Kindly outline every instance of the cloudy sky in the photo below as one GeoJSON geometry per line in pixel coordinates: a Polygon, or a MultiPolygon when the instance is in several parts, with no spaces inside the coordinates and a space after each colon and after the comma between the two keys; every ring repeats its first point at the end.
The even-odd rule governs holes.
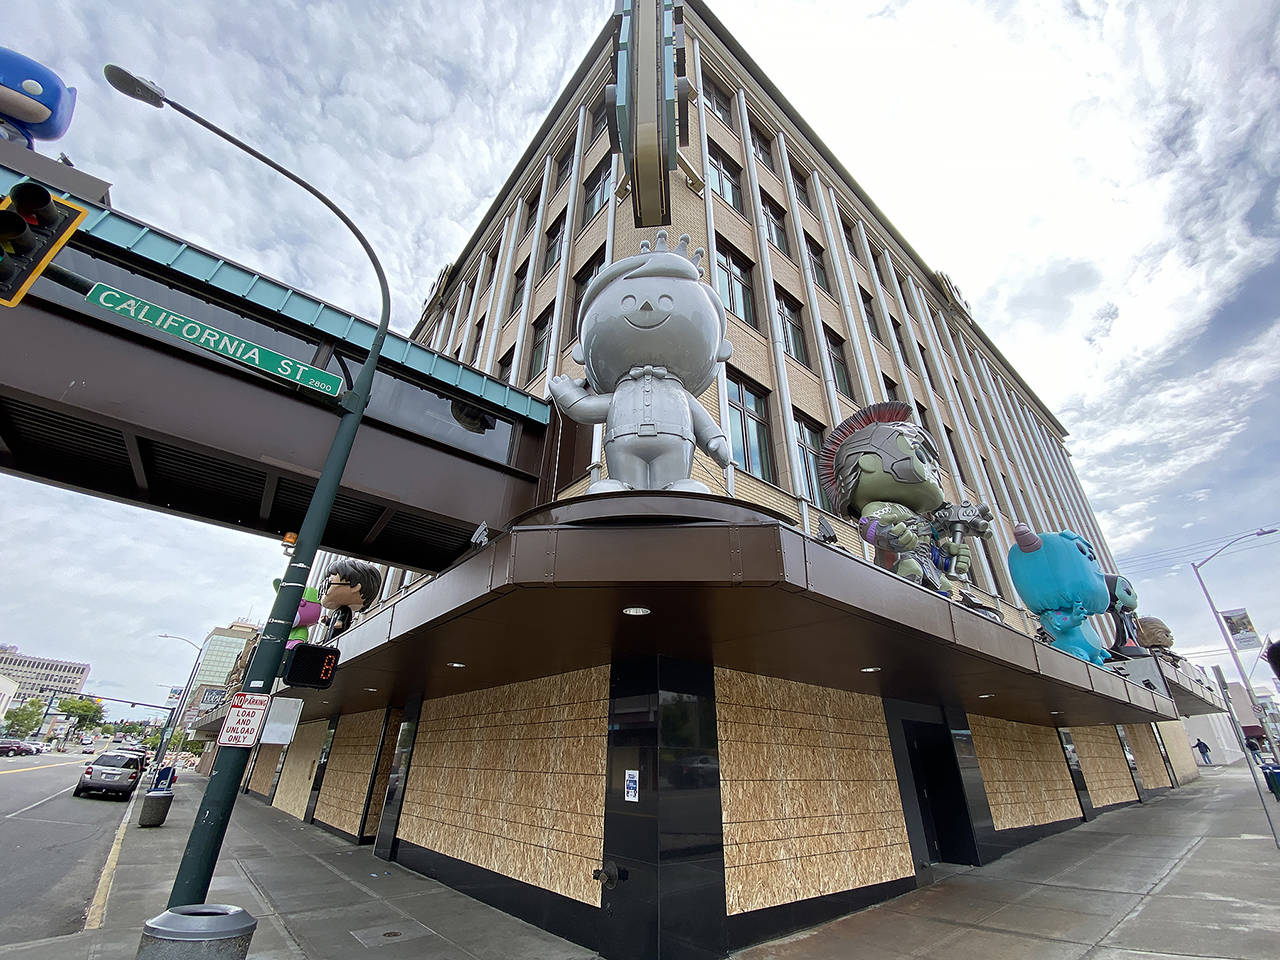
{"type": "MultiPolygon", "coordinates": [[[[933,268],[947,271],[971,300],[977,318],[1068,428],[1074,460],[1115,551],[1139,587],[1143,612],[1168,621],[1184,652],[1214,645],[1215,628],[1188,565],[1239,532],[1280,522],[1280,430],[1280,50],[1280,6],[1248,0],[1213,4],[1060,2],[715,0],[711,6],[933,268]]],[[[446,3],[223,1],[163,5],[137,0],[97,3],[9,0],[4,43],[55,68],[80,91],[76,120],[64,139],[44,148],[111,182],[119,209],[365,315],[376,315],[375,286],[355,243],[304,195],[176,115],[120,98],[100,79],[103,62],[125,65],[314,181],[355,217],[380,251],[395,291],[394,327],[407,332],[438,270],[456,255],[614,5],[611,0],[446,3]]],[[[0,476],[0,548],[14,577],[0,604],[1,637],[32,652],[93,662],[92,690],[144,700],[185,679],[192,652],[159,632],[201,639],[209,628],[245,615],[263,619],[284,560],[276,543],[0,476]]],[[[1261,632],[1280,631],[1280,595],[1271,584],[1280,537],[1238,545],[1205,570],[1220,607],[1249,606],[1261,632]]]]}

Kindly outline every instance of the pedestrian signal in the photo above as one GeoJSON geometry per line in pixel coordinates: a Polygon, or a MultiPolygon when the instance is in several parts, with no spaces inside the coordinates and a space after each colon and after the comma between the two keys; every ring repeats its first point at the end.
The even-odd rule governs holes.
{"type": "Polygon", "coordinates": [[[0,203],[0,305],[8,307],[16,306],[59,251],[69,240],[87,214],[87,210],[71,202],[52,196],[46,188],[32,181],[24,181],[14,185],[0,203]]]}
{"type": "Polygon", "coordinates": [[[339,659],[339,651],[337,647],[308,643],[300,643],[287,651],[282,677],[286,684],[290,686],[320,689],[327,689],[332,685],[339,659]]]}

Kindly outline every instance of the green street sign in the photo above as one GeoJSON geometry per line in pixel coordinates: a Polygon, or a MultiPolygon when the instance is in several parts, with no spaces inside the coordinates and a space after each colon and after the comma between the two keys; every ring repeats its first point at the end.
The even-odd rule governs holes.
{"type": "Polygon", "coordinates": [[[155,329],[262,372],[331,397],[341,395],[343,382],[340,377],[220,330],[202,322],[180,315],[106,284],[98,282],[84,298],[89,302],[116,314],[134,319],[155,329]]]}

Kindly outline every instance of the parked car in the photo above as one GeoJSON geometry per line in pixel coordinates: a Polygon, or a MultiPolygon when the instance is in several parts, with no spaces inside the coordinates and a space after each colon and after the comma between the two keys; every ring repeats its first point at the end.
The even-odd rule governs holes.
{"type": "Polygon", "coordinates": [[[138,784],[142,770],[142,760],[137,755],[120,751],[111,751],[102,754],[90,761],[83,772],[73,792],[73,796],[80,797],[91,791],[98,791],[109,794],[121,795],[126,798],[132,795],[138,784]]]}
{"type": "Polygon", "coordinates": [[[0,755],[8,757],[33,755],[39,753],[38,749],[32,745],[23,741],[15,739],[0,739],[0,755]]]}
{"type": "Polygon", "coordinates": [[[45,753],[50,749],[50,745],[43,741],[31,739],[28,739],[23,742],[31,746],[35,747],[38,753],[45,753]]]}

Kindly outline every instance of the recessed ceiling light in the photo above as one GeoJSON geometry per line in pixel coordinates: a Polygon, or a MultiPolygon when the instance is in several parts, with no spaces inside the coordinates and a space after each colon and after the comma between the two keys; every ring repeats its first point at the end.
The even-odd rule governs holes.
{"type": "Polygon", "coordinates": [[[1053,711],[1049,711],[1050,715],[1060,715],[1062,711],[1055,710],[1051,710],[1053,711]]]}
{"type": "Polygon", "coordinates": [[[450,661],[446,663],[446,667],[455,668],[463,668],[467,665],[465,663],[456,661],[450,661]]]}
{"type": "Polygon", "coordinates": [[[365,692],[377,692],[377,688],[366,687],[365,689],[364,687],[365,692]]]}
{"type": "Polygon", "coordinates": [[[629,616],[642,616],[649,615],[651,612],[650,608],[639,606],[630,606],[622,608],[622,613],[629,616]]]}
{"type": "Polygon", "coordinates": [[[870,666],[866,667],[860,668],[860,672],[867,673],[871,673],[880,672],[882,668],[878,666],[870,666]]]}
{"type": "Polygon", "coordinates": [[[988,694],[984,694],[978,695],[978,699],[986,699],[994,697],[994,694],[986,693],[988,694]]]}

